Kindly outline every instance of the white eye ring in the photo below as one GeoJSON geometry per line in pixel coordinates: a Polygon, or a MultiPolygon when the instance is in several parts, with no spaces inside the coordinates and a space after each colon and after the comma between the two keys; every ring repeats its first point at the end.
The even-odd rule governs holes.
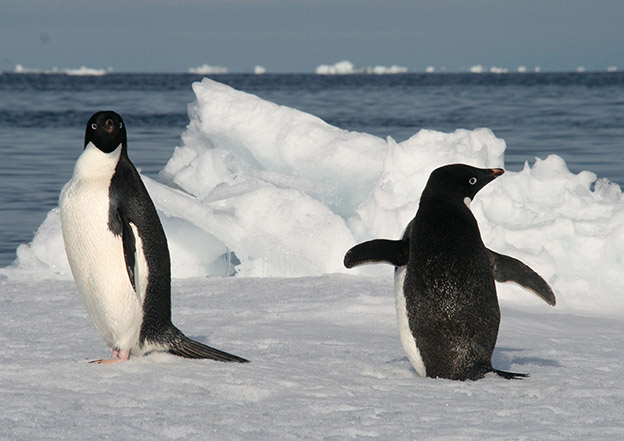
{"type": "Polygon", "coordinates": [[[121,122],[120,121],[119,126],[120,129],[123,128],[123,123],[121,122]]]}
{"type": "Polygon", "coordinates": [[[97,129],[97,124],[93,123],[91,126],[92,129],[95,130],[97,129]]]}
{"type": "Polygon", "coordinates": [[[470,185],[472,185],[476,184],[477,180],[477,178],[475,177],[471,177],[468,182],[469,182],[470,185]]]}

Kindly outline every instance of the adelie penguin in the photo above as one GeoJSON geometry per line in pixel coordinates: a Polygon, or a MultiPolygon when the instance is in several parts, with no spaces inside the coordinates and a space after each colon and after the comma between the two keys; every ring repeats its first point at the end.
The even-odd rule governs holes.
{"type": "Polygon", "coordinates": [[[108,364],[129,359],[130,354],[140,355],[155,351],[162,351],[188,358],[210,359],[228,362],[247,362],[243,358],[215,349],[190,339],[174,326],[171,321],[170,262],[167,240],[153,203],[137,171],[128,157],[126,127],[120,115],[109,110],[94,113],[87,124],[83,151],[76,162],[72,178],[63,188],[60,198],[62,230],[66,252],[75,282],[95,325],[112,349],[112,358],[95,362],[108,364]]]}
{"type": "Polygon", "coordinates": [[[398,324],[401,341],[411,363],[420,376],[435,377],[457,380],[477,380],[492,372],[509,379],[527,375],[501,371],[492,367],[491,359],[497,338],[500,320],[500,311],[494,282],[515,282],[535,293],[553,307],[556,301],[552,289],[539,275],[517,259],[497,253],[485,247],[476,221],[470,209],[470,203],[478,191],[505,172],[501,169],[481,169],[461,164],[442,166],[432,172],[422,194],[415,218],[409,223],[401,240],[378,239],[362,243],[350,249],[345,255],[344,263],[347,269],[363,263],[386,262],[395,266],[395,290],[398,324]]]}

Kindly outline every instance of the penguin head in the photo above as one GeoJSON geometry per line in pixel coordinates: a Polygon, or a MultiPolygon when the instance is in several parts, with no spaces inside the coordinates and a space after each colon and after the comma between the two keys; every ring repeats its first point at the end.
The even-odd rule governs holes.
{"type": "Polygon", "coordinates": [[[127,139],[125,123],[118,113],[111,111],[102,111],[94,113],[87,123],[85,137],[84,148],[91,142],[100,150],[105,153],[111,153],[121,144],[124,151],[127,149],[127,139]]]}
{"type": "Polygon", "coordinates": [[[473,199],[477,192],[490,182],[504,173],[504,169],[482,169],[463,164],[452,164],[443,166],[433,171],[430,176],[422,195],[422,197],[433,197],[466,202],[467,206],[473,199]]]}

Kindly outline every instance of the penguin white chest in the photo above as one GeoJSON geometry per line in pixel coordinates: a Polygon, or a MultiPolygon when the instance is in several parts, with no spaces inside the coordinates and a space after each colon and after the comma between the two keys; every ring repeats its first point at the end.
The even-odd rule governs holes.
{"type": "MultiPolygon", "coordinates": [[[[134,290],[129,278],[124,255],[122,238],[112,233],[108,227],[110,202],[109,195],[110,184],[119,156],[120,146],[115,152],[108,154],[101,152],[90,143],[77,161],[74,175],[62,191],[60,201],[62,230],[67,256],[76,284],[94,324],[111,346],[122,350],[130,349],[137,344],[142,320],[142,299],[134,290]]],[[[137,251],[141,250],[140,243],[136,243],[137,251]]]]}
{"type": "Polygon", "coordinates": [[[417,342],[410,329],[406,300],[404,293],[404,283],[407,270],[407,266],[397,267],[395,274],[395,296],[397,316],[398,327],[401,343],[411,363],[418,374],[422,377],[426,377],[426,369],[419,350],[417,346],[417,342]]]}

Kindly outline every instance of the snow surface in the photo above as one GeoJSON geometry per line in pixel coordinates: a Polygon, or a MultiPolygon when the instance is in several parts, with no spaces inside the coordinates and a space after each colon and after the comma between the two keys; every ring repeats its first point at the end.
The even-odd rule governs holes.
{"type": "Polygon", "coordinates": [[[502,327],[492,362],[499,368],[531,374],[526,380],[509,381],[492,375],[474,383],[421,378],[414,372],[401,347],[397,333],[391,277],[372,278],[359,276],[334,275],[310,278],[198,278],[173,281],[173,321],[191,337],[252,360],[245,365],[183,359],[161,353],[112,366],[92,365],[87,361],[111,355],[89,319],[71,281],[6,281],[0,286],[1,318],[3,324],[0,416],[1,440],[98,440],[107,438],[130,440],[314,440],[371,439],[394,440],[621,440],[624,433],[623,413],[624,395],[621,377],[624,366],[621,320],[554,313],[546,306],[530,310],[502,307],[502,327]]]}
{"type": "Polygon", "coordinates": [[[92,366],[86,360],[108,356],[105,343],[90,321],[73,284],[63,248],[58,209],[51,210],[30,243],[19,246],[15,264],[0,270],[0,313],[3,365],[1,372],[0,439],[245,439],[492,439],[511,440],[624,439],[624,388],[621,378],[624,365],[623,322],[624,201],[620,187],[589,172],[571,173],[562,159],[554,155],[536,161],[519,172],[508,172],[483,189],[471,204],[488,248],[522,259],[552,284],[559,304],[553,309],[526,291],[509,284],[498,285],[503,318],[493,362],[496,368],[532,374],[527,380],[509,381],[493,376],[474,383],[418,378],[403,352],[396,327],[391,266],[371,265],[348,271],[341,266],[344,252],[358,241],[379,237],[398,238],[417,209],[418,199],[431,170],[446,163],[463,162],[482,167],[504,167],[505,143],[486,128],[445,133],[423,130],[403,142],[342,130],[306,113],[274,104],[207,79],[193,85],[197,100],[189,108],[190,124],[158,181],[144,178],[164,224],[172,252],[174,322],[191,337],[252,360],[248,366],[185,360],[161,353],[114,366],[92,366]]]}

